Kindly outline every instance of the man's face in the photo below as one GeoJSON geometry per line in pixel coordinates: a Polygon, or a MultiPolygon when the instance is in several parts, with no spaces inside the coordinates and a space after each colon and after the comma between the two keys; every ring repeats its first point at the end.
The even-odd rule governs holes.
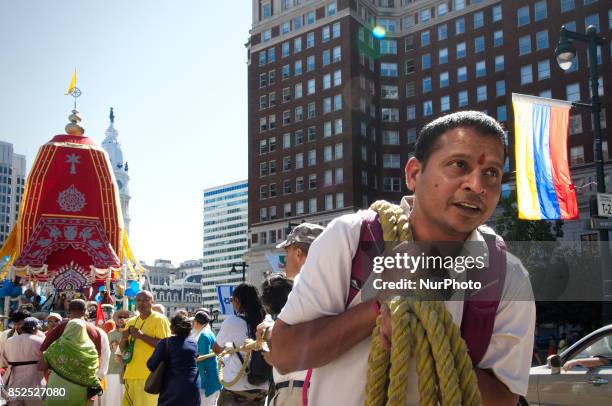
{"type": "Polygon", "coordinates": [[[446,132],[437,139],[436,149],[432,152],[425,168],[419,160],[411,159],[406,166],[407,187],[415,192],[415,205],[411,220],[416,237],[421,240],[437,241],[456,240],[464,240],[476,228],[489,218],[497,205],[500,195],[504,156],[504,150],[501,142],[493,136],[484,136],[469,128],[456,128],[446,132]]]}
{"type": "Polygon", "coordinates": [[[290,279],[294,279],[299,272],[303,263],[303,254],[301,250],[294,245],[290,245],[285,248],[286,253],[285,262],[285,272],[286,276],[290,279]]]}
{"type": "Polygon", "coordinates": [[[140,292],[136,297],[136,309],[141,313],[148,314],[151,312],[152,302],[152,298],[147,294],[143,292],[140,292]]]}
{"type": "Polygon", "coordinates": [[[126,321],[129,317],[129,315],[127,312],[121,311],[120,311],[117,316],[116,325],[117,329],[121,329],[125,328],[126,321]]]}

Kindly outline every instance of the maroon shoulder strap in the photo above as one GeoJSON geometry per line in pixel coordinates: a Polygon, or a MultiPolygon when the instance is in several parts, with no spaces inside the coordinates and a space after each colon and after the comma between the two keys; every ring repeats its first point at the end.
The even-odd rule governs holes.
{"type": "Polygon", "coordinates": [[[353,299],[361,289],[363,284],[371,274],[374,257],[380,254],[384,250],[383,243],[383,234],[379,219],[378,213],[372,210],[365,210],[363,216],[358,247],[352,262],[350,285],[349,293],[346,303],[347,308],[353,299]]]}
{"type": "Polygon", "coordinates": [[[476,366],[482,359],[491,341],[496,315],[504,284],[506,272],[506,246],[501,238],[485,238],[489,254],[489,267],[484,270],[474,270],[468,271],[468,280],[481,282],[482,288],[478,291],[472,292],[466,291],[461,327],[461,334],[466,343],[472,363],[476,366]]]}

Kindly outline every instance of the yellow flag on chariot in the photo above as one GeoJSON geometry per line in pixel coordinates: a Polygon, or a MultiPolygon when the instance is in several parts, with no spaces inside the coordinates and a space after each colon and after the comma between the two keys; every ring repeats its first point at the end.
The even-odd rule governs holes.
{"type": "Polygon", "coordinates": [[[76,68],[75,68],[73,73],[71,81],[67,91],[66,95],[70,95],[75,87],[76,87],[76,68]]]}

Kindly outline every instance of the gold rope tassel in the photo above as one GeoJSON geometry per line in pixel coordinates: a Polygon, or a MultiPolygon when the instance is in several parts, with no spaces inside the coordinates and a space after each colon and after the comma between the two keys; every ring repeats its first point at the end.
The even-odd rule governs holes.
{"type": "MultiPolygon", "coordinates": [[[[446,309],[443,302],[420,301],[413,298],[401,298],[388,301],[392,328],[391,353],[383,350],[380,335],[381,316],[379,316],[373,333],[368,364],[366,395],[366,406],[403,406],[406,401],[407,391],[406,384],[409,371],[409,357],[416,357],[416,367],[418,378],[418,390],[421,406],[453,406],[458,405],[475,406],[480,404],[480,394],[478,389],[476,376],[464,341],[460,335],[459,329],[446,309]]],[[[385,241],[408,241],[412,239],[407,217],[401,208],[383,201],[378,201],[371,206],[379,215],[385,241]]]]}

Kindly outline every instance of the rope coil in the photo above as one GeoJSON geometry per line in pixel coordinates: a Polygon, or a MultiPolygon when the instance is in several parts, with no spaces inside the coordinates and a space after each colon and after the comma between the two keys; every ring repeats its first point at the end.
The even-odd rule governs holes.
{"type": "MultiPolygon", "coordinates": [[[[446,309],[443,301],[421,301],[410,297],[390,300],[386,302],[390,312],[392,330],[391,351],[387,352],[383,347],[380,335],[382,316],[378,317],[373,331],[368,364],[366,395],[366,406],[404,406],[407,398],[406,384],[409,372],[409,358],[415,357],[418,382],[419,404],[423,406],[480,405],[480,394],[475,373],[472,367],[465,342],[461,337],[459,329],[446,309]]],[[[413,238],[408,223],[408,219],[401,207],[382,201],[377,201],[370,208],[378,212],[383,232],[384,241],[409,241],[413,238]]]]}

